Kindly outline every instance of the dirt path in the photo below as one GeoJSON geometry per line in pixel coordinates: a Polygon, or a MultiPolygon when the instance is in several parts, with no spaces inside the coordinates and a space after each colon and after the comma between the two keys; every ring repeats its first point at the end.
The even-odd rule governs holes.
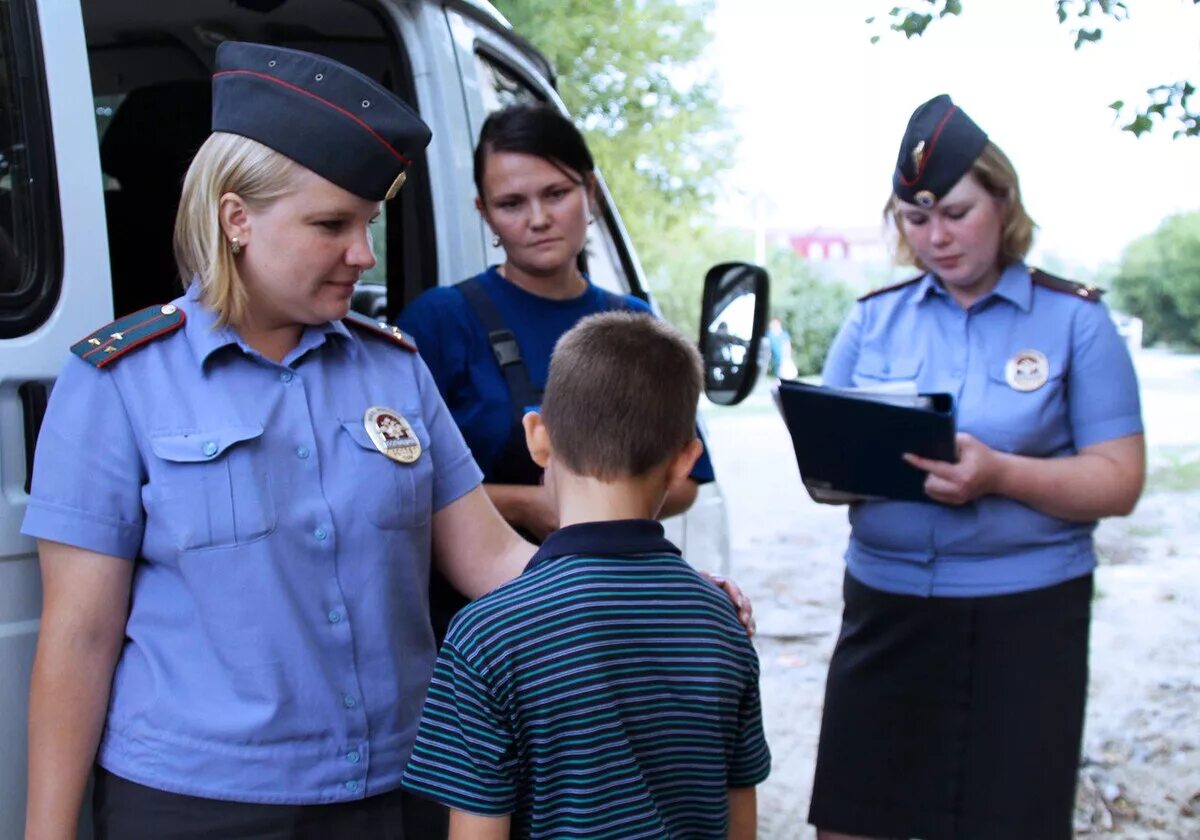
{"type": "MultiPolygon", "coordinates": [[[[1145,351],[1138,358],[1153,476],[1145,496],[1132,517],[1102,522],[1096,537],[1101,557],[1092,631],[1091,684],[1076,824],[1078,836],[1168,840],[1200,838],[1200,538],[1200,358],[1145,351]]],[[[799,482],[787,434],[764,393],[755,393],[741,408],[705,410],[715,463],[727,496],[733,539],[733,575],[754,599],[758,621],[765,723],[774,758],[772,776],[760,790],[760,840],[790,840],[815,836],[805,823],[826,669],[840,620],[841,556],[848,533],[844,510],[812,504],[799,482]]]]}

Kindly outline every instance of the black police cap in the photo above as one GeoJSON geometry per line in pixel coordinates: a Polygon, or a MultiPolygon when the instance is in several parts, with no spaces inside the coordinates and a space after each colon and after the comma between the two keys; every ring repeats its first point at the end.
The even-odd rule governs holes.
{"type": "Polygon", "coordinates": [[[902,141],[893,178],[894,193],[900,200],[929,208],[942,198],[967,172],[986,146],[987,136],[946,94],[934,97],[918,107],[911,116],[902,141]]]}
{"type": "Polygon", "coordinates": [[[430,142],[431,130],[408,104],[364,74],[326,57],[298,50],[260,44],[228,41],[218,46],[213,84],[212,130],[237,134],[258,141],[356,195],[374,201],[391,198],[400,187],[412,157],[430,142]]]}

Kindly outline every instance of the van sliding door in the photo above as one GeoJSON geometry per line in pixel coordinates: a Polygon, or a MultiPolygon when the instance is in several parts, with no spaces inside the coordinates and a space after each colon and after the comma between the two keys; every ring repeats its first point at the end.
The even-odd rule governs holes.
{"type": "Polygon", "coordinates": [[[103,212],[83,30],[78,0],[0,0],[0,816],[0,840],[17,840],[23,836],[26,783],[26,729],[29,680],[40,613],[40,583],[32,541],[20,535],[36,436],[51,384],[71,345],[111,313],[103,212]]]}

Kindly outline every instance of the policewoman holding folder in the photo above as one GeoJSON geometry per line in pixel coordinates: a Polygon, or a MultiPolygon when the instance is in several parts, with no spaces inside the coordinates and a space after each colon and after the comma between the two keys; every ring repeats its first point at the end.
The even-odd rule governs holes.
{"type": "Polygon", "coordinates": [[[829,669],[810,816],[822,839],[894,837],[1049,840],[1069,839],[1084,715],[1096,520],[1131,512],[1143,488],[1145,457],[1137,384],[1131,360],[1096,289],[1048,275],[1023,263],[1035,228],[1022,205],[1016,172],[1005,154],[944,94],[924,103],[913,113],[902,140],[885,216],[898,232],[898,258],[919,268],[918,277],[861,297],[834,341],[824,371],[824,385],[862,387],[914,382],[919,392],[950,392],[957,407],[957,462],[903,456],[925,474],[926,501],[865,501],[851,505],[843,625],[829,669]]]}

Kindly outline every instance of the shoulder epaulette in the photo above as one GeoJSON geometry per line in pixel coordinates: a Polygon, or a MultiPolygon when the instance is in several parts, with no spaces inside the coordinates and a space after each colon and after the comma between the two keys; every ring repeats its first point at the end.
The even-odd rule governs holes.
{"type": "Polygon", "coordinates": [[[925,274],[921,274],[896,283],[870,291],[857,298],[857,300],[861,302],[878,295],[903,288],[917,282],[923,278],[925,274]]]}
{"type": "Polygon", "coordinates": [[[185,314],[172,304],[164,304],[145,308],[117,319],[71,346],[71,352],[97,368],[102,368],[112,363],[134,349],[180,328],[186,322],[185,314]]]}
{"type": "Polygon", "coordinates": [[[1069,294],[1090,302],[1099,302],[1105,291],[1093,285],[1088,285],[1065,279],[1049,274],[1039,269],[1032,269],[1030,273],[1031,279],[1034,284],[1054,291],[1069,294]]]}
{"type": "Polygon", "coordinates": [[[407,350],[414,352],[418,351],[414,341],[397,327],[386,322],[369,318],[359,313],[352,311],[342,320],[348,325],[378,335],[407,350]]]}

